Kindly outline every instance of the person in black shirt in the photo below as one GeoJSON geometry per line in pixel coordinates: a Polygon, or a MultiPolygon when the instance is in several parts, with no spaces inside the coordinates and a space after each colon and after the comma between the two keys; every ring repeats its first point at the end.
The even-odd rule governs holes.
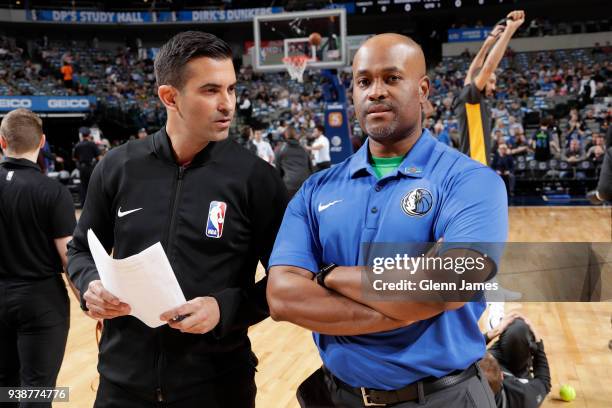
{"type": "Polygon", "coordinates": [[[506,187],[507,193],[509,197],[513,194],[514,184],[515,179],[514,176],[514,161],[512,155],[509,154],[509,150],[507,144],[502,144],[498,147],[498,151],[495,153],[491,166],[503,180],[506,187]]]}
{"type": "Polygon", "coordinates": [[[104,320],[99,357],[100,385],[96,394],[95,408],[120,407],[254,407],[256,391],[254,376],[256,363],[247,334],[248,328],[270,315],[265,295],[267,278],[255,283],[255,273],[259,261],[266,267],[287,202],[286,191],[274,168],[227,137],[236,106],[236,80],[230,45],[213,35],[196,31],[188,31],[176,35],[162,46],[154,62],[159,97],[168,112],[167,124],[156,133],[144,139],[131,141],[110,151],[93,171],[86,204],[69,247],[68,271],[71,279],[82,294],[81,305],[94,318],[104,320]],[[160,317],[167,325],[152,329],[130,315],[130,307],[104,288],[88,247],[86,233],[93,230],[107,251],[118,259],[127,258],[160,241],[188,303],[163,313],[160,317]]]}
{"type": "Polygon", "coordinates": [[[80,190],[81,206],[84,207],[89,183],[93,169],[99,159],[101,154],[97,146],[91,139],[91,132],[89,128],[82,128],[80,132],[82,136],[83,140],[76,145],[73,152],[73,156],[79,170],[80,184],[80,190]]]}
{"type": "Polygon", "coordinates": [[[488,99],[494,95],[496,84],[496,77],[495,72],[504,55],[511,38],[525,20],[525,12],[518,10],[508,14],[505,25],[498,25],[494,27],[468,69],[464,83],[464,87],[457,97],[454,102],[454,109],[459,121],[460,137],[460,150],[475,160],[488,165],[491,157],[487,153],[491,151],[491,113],[488,99]]]}
{"type": "MultiPolygon", "coordinates": [[[[45,142],[40,118],[29,110],[17,109],[7,114],[0,125],[0,145],[7,156],[0,166],[0,252],[1,256],[0,269],[0,387],[54,387],[64,355],[70,320],[68,295],[61,274],[66,264],[66,244],[70,240],[76,221],[72,198],[66,187],[44,175],[36,163],[39,151],[45,142]]],[[[50,407],[51,403],[31,404],[25,402],[3,405],[9,407],[50,407]]]]}
{"type": "Polygon", "coordinates": [[[543,342],[528,319],[515,312],[507,315],[497,327],[484,334],[485,342],[488,344],[498,337],[498,341],[492,345],[480,363],[480,367],[487,378],[495,396],[497,408],[536,408],[540,406],[551,389],[551,376],[543,342]]]}
{"type": "Polygon", "coordinates": [[[292,126],[288,126],[285,130],[285,134],[286,142],[279,150],[276,155],[276,167],[280,174],[287,188],[290,199],[298,191],[302,184],[312,173],[312,166],[309,154],[300,144],[297,138],[297,132],[292,126]]]}

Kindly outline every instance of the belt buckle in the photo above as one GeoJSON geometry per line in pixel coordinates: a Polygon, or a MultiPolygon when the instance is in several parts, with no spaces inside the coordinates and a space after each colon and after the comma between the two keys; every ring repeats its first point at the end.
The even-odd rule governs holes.
{"type": "Polygon", "coordinates": [[[370,401],[370,396],[367,392],[365,387],[360,387],[361,392],[363,401],[365,407],[382,407],[387,406],[387,404],[383,404],[375,403],[370,401]]]}

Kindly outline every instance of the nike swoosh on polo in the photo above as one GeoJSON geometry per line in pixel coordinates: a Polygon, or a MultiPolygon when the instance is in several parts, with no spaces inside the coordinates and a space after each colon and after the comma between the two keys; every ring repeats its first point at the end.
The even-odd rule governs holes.
{"type": "Polygon", "coordinates": [[[343,200],[337,200],[333,201],[324,205],[320,203],[318,207],[318,211],[321,212],[334,205],[342,201],[343,200]]]}
{"type": "Polygon", "coordinates": [[[125,216],[135,212],[143,209],[144,208],[139,208],[122,212],[120,207],[117,214],[119,218],[121,218],[125,216]]]}

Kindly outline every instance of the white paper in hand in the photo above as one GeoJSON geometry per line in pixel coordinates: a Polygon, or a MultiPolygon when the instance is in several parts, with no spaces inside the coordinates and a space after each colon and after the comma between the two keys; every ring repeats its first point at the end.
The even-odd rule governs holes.
{"type": "Polygon", "coordinates": [[[87,236],[90,250],[104,288],[124,302],[131,306],[131,315],[139,319],[148,326],[153,328],[158,327],[166,323],[158,318],[162,313],[186,303],[186,300],[161,244],[157,243],[139,253],[124,259],[117,260],[110,257],[92,230],[89,228],[87,236]]]}

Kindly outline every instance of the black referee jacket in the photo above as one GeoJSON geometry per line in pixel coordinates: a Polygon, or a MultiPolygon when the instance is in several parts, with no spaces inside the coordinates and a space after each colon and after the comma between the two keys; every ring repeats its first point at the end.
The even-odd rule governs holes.
{"type": "Polygon", "coordinates": [[[266,318],[268,311],[265,295],[266,278],[255,285],[254,278],[258,260],[266,267],[286,205],[286,191],[274,168],[231,140],[209,143],[187,167],[181,167],[175,162],[167,132],[163,129],[146,139],[133,141],[112,150],[94,169],[84,209],[69,247],[68,274],[83,296],[89,283],[99,277],[88,247],[86,232],[91,228],[109,253],[112,249],[114,258],[121,259],[137,253],[160,241],[187,300],[202,296],[212,296],[219,302],[221,321],[213,331],[204,335],[186,334],[165,325],[153,330],[131,315],[105,320],[100,346],[98,371],[108,380],[147,399],[171,402],[196,392],[198,384],[240,367],[251,370],[255,363],[247,333],[248,327],[266,318]],[[206,236],[209,209],[213,201],[226,203],[225,220],[219,237],[206,236]]]}

